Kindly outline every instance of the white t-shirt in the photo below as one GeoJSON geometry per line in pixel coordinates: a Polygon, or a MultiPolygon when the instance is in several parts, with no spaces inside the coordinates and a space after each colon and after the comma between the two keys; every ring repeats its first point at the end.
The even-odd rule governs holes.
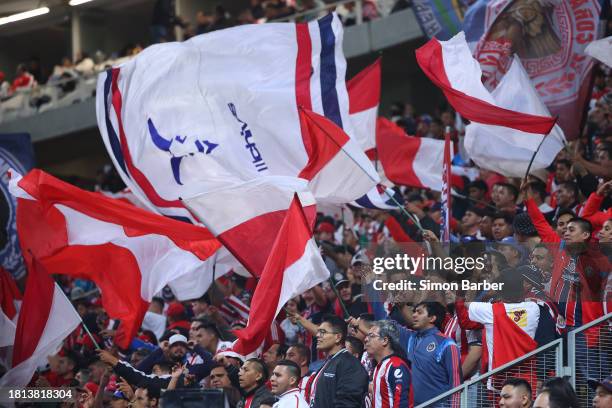
{"type": "MultiPolygon", "coordinates": [[[[504,305],[508,317],[522,329],[532,338],[534,339],[538,324],[540,312],[539,307],[535,302],[527,301],[519,303],[505,303],[504,305]]],[[[472,321],[481,323],[485,325],[487,347],[489,355],[488,367],[491,371],[493,358],[495,340],[493,334],[493,304],[484,302],[474,302],[469,304],[469,317],[472,321]]]]}
{"type": "Polygon", "coordinates": [[[279,401],[274,404],[272,408],[308,408],[309,406],[308,404],[297,388],[294,388],[286,392],[279,397],[279,401]]]}

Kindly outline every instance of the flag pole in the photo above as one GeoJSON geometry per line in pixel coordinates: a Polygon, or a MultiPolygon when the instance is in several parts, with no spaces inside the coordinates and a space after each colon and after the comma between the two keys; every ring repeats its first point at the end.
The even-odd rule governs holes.
{"type": "Polygon", "coordinates": [[[79,314],[79,319],[80,317],[82,327],[84,328],[87,334],[90,338],[92,341],[94,345],[97,350],[101,350],[101,349],[98,343],[95,339],[90,331],[85,324],[79,314]]]}
{"type": "MultiPolygon", "coordinates": [[[[408,212],[385,188],[384,192],[393,202],[408,218],[412,220],[420,231],[422,233],[424,230],[417,217],[408,212]]],[[[312,122],[335,143],[373,182],[378,183],[355,159],[341,146],[331,137],[330,137],[326,130],[322,128],[319,124],[314,121],[312,122]]],[[[298,109],[302,111],[305,115],[309,115],[302,106],[298,106],[298,109]]]]}
{"type": "MultiPolygon", "coordinates": [[[[526,183],[531,168],[536,156],[549,134],[551,133],[554,126],[553,127],[549,132],[545,134],[536,149],[531,158],[529,163],[525,174],[523,179],[523,183],[526,183]]],[[[557,115],[555,122],[555,124],[558,119],[557,115]]]]}
{"type": "Polygon", "coordinates": [[[348,310],[345,305],[341,298],[339,293],[331,277],[331,275],[328,279],[333,291],[335,294],[338,300],[342,310],[343,310],[344,318],[347,319],[351,316],[348,312],[348,310]]]}

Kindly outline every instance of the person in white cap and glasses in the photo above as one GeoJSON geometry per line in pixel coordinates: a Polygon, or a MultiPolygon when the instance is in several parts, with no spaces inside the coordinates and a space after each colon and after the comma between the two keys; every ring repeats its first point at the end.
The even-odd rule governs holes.
{"type": "Polygon", "coordinates": [[[301,377],[301,369],[295,362],[288,360],[281,360],[275,367],[270,379],[271,389],[272,393],[280,399],[273,406],[273,408],[309,408],[308,404],[300,392],[299,385],[301,377]]]}

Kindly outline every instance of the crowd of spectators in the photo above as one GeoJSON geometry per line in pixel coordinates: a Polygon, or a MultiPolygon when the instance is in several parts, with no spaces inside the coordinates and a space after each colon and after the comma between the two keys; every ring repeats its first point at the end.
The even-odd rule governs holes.
{"type": "MultiPolygon", "coordinates": [[[[116,348],[112,340],[119,322],[109,319],[101,305],[99,292],[91,282],[59,276],[58,281],[74,304],[94,339],[80,327],[65,341],[63,349],[33,378],[32,385],[76,386],[82,390],[82,407],[156,406],[163,393],[223,389],[231,407],[266,407],[289,397],[297,406],[331,407],[387,404],[381,387],[389,391],[401,407],[421,403],[555,339],[608,312],[612,295],[612,279],[608,278],[612,250],[612,134],[610,129],[610,71],[600,66],[596,70],[593,95],[583,136],[562,151],[548,169],[519,181],[473,167],[463,178],[463,187],[455,187],[464,198],[452,198],[452,247],[439,243],[441,208],[439,193],[416,188],[395,187],[403,195],[405,209],[419,219],[418,223],[401,212],[350,208],[350,217],[318,213],[315,235],[332,278],[287,302],[256,356],[240,356],[232,350],[233,331],[247,325],[239,309],[247,310],[257,281],[234,273],[221,277],[201,298],[180,302],[167,287],[152,302],[140,332],[127,351],[116,348]],[[505,291],[473,290],[460,291],[440,290],[404,291],[382,298],[372,297],[373,257],[416,252],[443,259],[460,256],[482,257],[485,264],[468,268],[461,276],[474,282],[497,282],[505,284],[505,291]],[[501,341],[514,336],[520,342],[501,341]],[[103,350],[96,350],[93,339],[103,350]]],[[[562,379],[547,379],[549,370],[524,369],[496,376],[480,390],[474,406],[529,407],[578,407],[575,398],[590,399],[595,407],[608,407],[612,398],[610,380],[612,339],[608,325],[598,326],[597,333],[577,346],[598,362],[580,374],[593,380],[593,389],[573,389],[562,379]]],[[[428,114],[417,114],[414,105],[396,103],[389,112],[390,118],[409,133],[440,139],[448,125],[460,146],[462,126],[454,124],[454,113],[444,107],[428,114]]],[[[392,283],[404,280],[449,283],[458,276],[436,268],[413,275],[402,271],[392,271],[382,278],[392,283]]],[[[98,177],[95,189],[117,191],[124,186],[109,165],[98,177]]],[[[53,74],[60,75],[75,68],[67,61],[53,74]]],[[[444,406],[457,406],[452,397],[444,406]]],[[[461,160],[461,164],[470,167],[469,159],[461,160]]]]}

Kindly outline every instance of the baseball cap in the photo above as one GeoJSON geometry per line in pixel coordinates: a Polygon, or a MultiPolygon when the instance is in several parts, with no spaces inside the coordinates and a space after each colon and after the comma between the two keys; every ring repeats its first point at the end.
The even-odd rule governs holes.
{"type": "Polygon", "coordinates": [[[169,317],[177,317],[186,313],[185,308],[181,303],[176,302],[170,304],[167,309],[166,314],[169,317]]]}
{"type": "Polygon", "coordinates": [[[338,288],[342,285],[351,283],[349,281],[349,280],[343,278],[343,279],[338,280],[335,284],[335,287],[338,288]]]}
{"type": "Polygon", "coordinates": [[[236,358],[242,361],[243,362],[247,359],[242,355],[234,351],[232,347],[228,347],[218,352],[217,351],[216,355],[227,357],[236,358]]]}
{"type": "Polygon", "coordinates": [[[363,250],[360,250],[352,257],[351,262],[351,266],[355,266],[356,264],[360,264],[369,265],[372,263],[366,253],[366,249],[361,249],[363,250]]]}
{"type": "Polygon", "coordinates": [[[600,381],[597,380],[592,378],[588,379],[588,385],[594,390],[599,386],[601,386],[607,390],[608,392],[612,393],[612,375],[609,375],[604,379],[600,381]]]}
{"type": "Polygon", "coordinates": [[[328,222],[321,222],[317,227],[317,232],[321,232],[332,233],[332,235],[335,231],[335,229],[334,225],[328,222]]]}
{"type": "Polygon", "coordinates": [[[169,339],[169,346],[171,347],[176,344],[181,344],[181,343],[186,346],[187,344],[187,338],[184,336],[180,334],[173,334],[169,339]]]}
{"type": "Polygon", "coordinates": [[[527,265],[522,265],[516,268],[516,271],[521,274],[524,281],[527,281],[534,286],[539,289],[543,289],[543,273],[539,268],[534,265],[529,264],[527,265]]]}
{"type": "Polygon", "coordinates": [[[514,231],[521,235],[529,237],[537,236],[538,232],[532,222],[530,217],[528,213],[520,213],[515,216],[513,221],[513,225],[514,231]]]}
{"type": "Polygon", "coordinates": [[[506,245],[510,246],[519,252],[521,258],[525,257],[525,248],[516,241],[515,238],[510,236],[511,237],[506,237],[504,238],[496,244],[497,249],[501,245],[506,245]]]}

